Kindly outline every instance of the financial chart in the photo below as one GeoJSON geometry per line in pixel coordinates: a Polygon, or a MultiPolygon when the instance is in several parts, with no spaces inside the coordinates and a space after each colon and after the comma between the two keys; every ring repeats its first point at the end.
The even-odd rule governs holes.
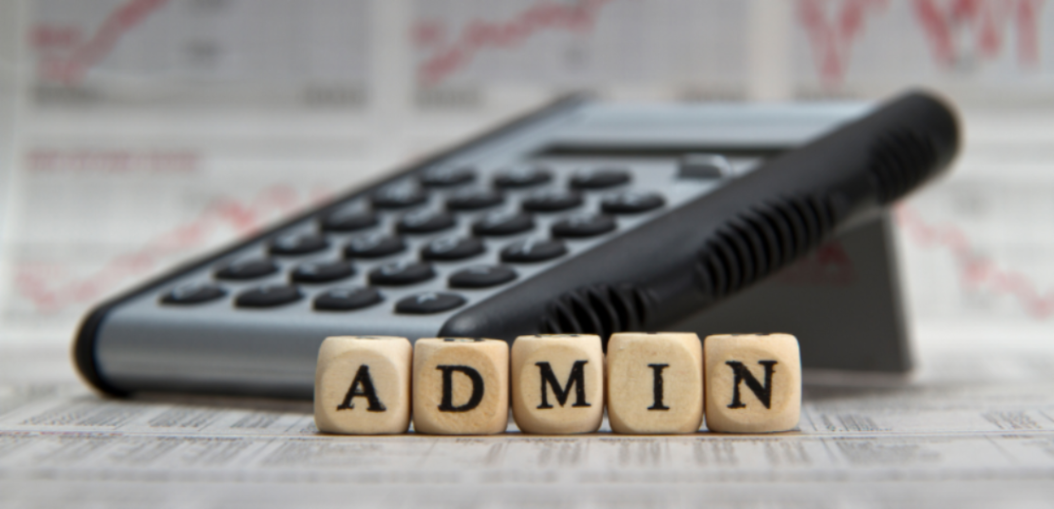
{"type": "Polygon", "coordinates": [[[1054,81],[1054,5],[1044,0],[704,0],[488,0],[25,0],[8,9],[19,16],[18,31],[0,39],[2,90],[13,90],[3,107],[0,133],[10,132],[10,157],[2,160],[3,257],[0,261],[0,328],[3,342],[63,344],[89,306],[179,262],[251,232],[395,166],[569,90],[588,88],[610,97],[635,100],[876,99],[911,85],[931,85],[963,105],[967,148],[949,177],[896,209],[905,289],[913,322],[922,332],[1019,330],[1042,336],[1054,323],[1054,199],[1054,81]]]}

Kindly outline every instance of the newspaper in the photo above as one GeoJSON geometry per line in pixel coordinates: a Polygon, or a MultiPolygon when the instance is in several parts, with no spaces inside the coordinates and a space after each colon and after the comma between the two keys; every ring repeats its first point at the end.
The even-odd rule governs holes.
{"type": "Polygon", "coordinates": [[[806,386],[799,430],[780,434],[730,435],[705,432],[679,436],[632,436],[612,434],[606,424],[599,433],[579,436],[538,436],[521,434],[512,423],[508,432],[497,436],[440,437],[411,434],[381,437],[320,435],[314,426],[310,402],[196,397],[151,394],[125,400],[100,398],[74,379],[55,351],[9,350],[0,352],[0,504],[5,507],[78,506],[242,506],[265,507],[294,505],[513,507],[580,505],[680,507],[984,507],[1045,507],[1054,502],[1054,348],[1038,345],[1013,349],[925,348],[920,369],[913,381],[890,385],[806,386]]]}

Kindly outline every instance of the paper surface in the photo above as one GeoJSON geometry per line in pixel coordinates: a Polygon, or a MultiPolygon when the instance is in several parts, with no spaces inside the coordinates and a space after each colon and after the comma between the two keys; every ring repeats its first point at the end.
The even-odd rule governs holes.
{"type": "Polygon", "coordinates": [[[906,385],[879,387],[807,387],[799,431],[768,435],[726,435],[704,432],[682,436],[625,436],[604,432],[583,436],[544,437],[521,434],[512,425],[508,434],[483,437],[435,437],[411,434],[385,437],[332,436],[316,433],[309,402],[145,396],[130,400],[101,399],[70,379],[69,371],[49,360],[57,356],[24,350],[3,352],[4,383],[0,386],[0,503],[5,507],[72,506],[238,506],[267,507],[314,505],[497,507],[569,506],[846,507],[1047,507],[1054,499],[1054,348],[1030,345],[1006,351],[935,349],[925,351],[916,380],[906,385]]]}

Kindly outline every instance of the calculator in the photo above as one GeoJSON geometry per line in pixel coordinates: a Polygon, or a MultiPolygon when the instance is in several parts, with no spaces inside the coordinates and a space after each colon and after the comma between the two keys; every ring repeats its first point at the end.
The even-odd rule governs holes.
{"type": "MultiPolygon", "coordinates": [[[[821,244],[864,231],[872,238],[888,234],[887,206],[946,169],[959,148],[957,117],[945,102],[923,92],[912,92],[878,105],[851,103],[783,105],[703,104],[619,104],[579,96],[563,99],[458,146],[412,164],[367,187],[353,191],[259,235],[178,268],[92,309],[81,325],[74,344],[75,363],[84,377],[100,390],[117,396],[145,390],[312,398],[317,348],[328,335],[355,335],[488,337],[509,340],[532,333],[595,333],[604,338],[618,331],[665,330],[688,323],[702,334],[719,332],[720,318],[707,325],[706,313],[758,289],[821,244]]],[[[863,322],[850,324],[867,336],[868,320],[897,321],[899,303],[884,271],[876,291],[863,287],[863,322]]],[[[792,294],[765,306],[788,308],[792,315],[823,319],[822,300],[796,299],[792,294]]],[[[850,354],[869,351],[868,341],[841,334],[822,340],[850,354]]],[[[880,259],[862,263],[889,268],[882,239],[859,256],[880,259]]],[[[747,305],[743,333],[763,321],[764,310],[747,305]]],[[[896,357],[878,370],[903,371],[907,361],[896,357]]],[[[803,359],[808,367],[812,337],[802,337],[803,359]]],[[[902,330],[893,329],[890,340],[900,345],[902,330]]]]}

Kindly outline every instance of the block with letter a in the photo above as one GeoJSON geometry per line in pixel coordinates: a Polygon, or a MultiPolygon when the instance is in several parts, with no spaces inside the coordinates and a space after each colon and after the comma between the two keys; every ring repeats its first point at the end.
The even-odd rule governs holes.
{"type": "Polygon", "coordinates": [[[489,339],[459,338],[421,338],[414,345],[413,402],[413,419],[415,431],[420,433],[454,435],[494,434],[506,431],[509,409],[509,347],[505,341],[489,339]]]}
{"type": "Polygon", "coordinates": [[[692,433],[699,430],[703,415],[703,355],[701,341],[695,333],[615,333],[609,339],[607,354],[607,409],[611,428],[615,433],[644,434],[692,433]]]}
{"type": "Polygon", "coordinates": [[[799,421],[801,402],[801,364],[798,342],[794,336],[787,334],[744,334],[740,335],[713,335],[706,337],[704,343],[706,423],[708,429],[717,432],[748,433],[789,431],[795,428],[799,421]]]}
{"type": "Polygon", "coordinates": [[[338,336],[326,338],[320,348],[316,372],[314,407],[316,427],[322,432],[352,434],[386,434],[405,433],[409,427],[411,405],[410,394],[412,347],[407,338],[382,336],[338,336]]]}
{"type": "Polygon", "coordinates": [[[517,426],[526,433],[549,434],[566,434],[594,432],[601,426],[604,407],[604,358],[599,336],[567,334],[563,335],[528,335],[517,338],[512,347],[512,379],[513,413],[517,426]]]}

